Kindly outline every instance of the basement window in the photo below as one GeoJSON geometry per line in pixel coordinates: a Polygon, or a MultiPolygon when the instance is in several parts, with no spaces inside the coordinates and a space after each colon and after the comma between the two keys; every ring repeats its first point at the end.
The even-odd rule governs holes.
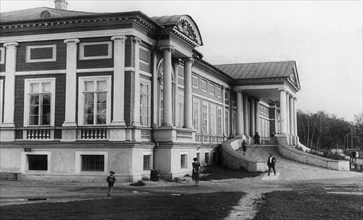
{"type": "Polygon", "coordinates": [[[81,155],[81,171],[98,171],[103,172],[104,170],[104,166],[105,162],[104,155],[81,155]]]}
{"type": "Polygon", "coordinates": [[[27,155],[28,159],[28,170],[41,171],[47,171],[48,167],[48,155],[27,155]]]}

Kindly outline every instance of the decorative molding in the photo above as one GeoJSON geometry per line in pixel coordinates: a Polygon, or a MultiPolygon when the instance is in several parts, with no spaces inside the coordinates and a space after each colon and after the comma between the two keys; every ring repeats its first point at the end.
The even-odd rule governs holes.
{"type": "Polygon", "coordinates": [[[66,70],[42,70],[40,71],[23,71],[15,72],[15,75],[19,76],[34,75],[42,75],[59,74],[65,74],[66,72],[66,70]]]}
{"type": "Polygon", "coordinates": [[[80,42],[80,40],[76,38],[71,38],[73,39],[66,39],[65,38],[64,43],[68,44],[72,44],[72,43],[76,44],[80,42]]]}
{"type": "Polygon", "coordinates": [[[142,41],[140,38],[136,37],[134,37],[133,40],[135,43],[136,44],[137,44],[141,45],[142,41]]]}
{"type": "Polygon", "coordinates": [[[7,42],[2,45],[7,48],[10,47],[14,47],[18,46],[18,42],[15,41],[11,42],[7,42]]]}
{"type": "Polygon", "coordinates": [[[120,40],[124,42],[126,41],[127,37],[122,35],[118,36],[115,36],[111,37],[111,40],[116,41],[116,40],[120,40]]]}
{"type": "Polygon", "coordinates": [[[165,50],[169,50],[171,53],[175,51],[175,50],[174,46],[170,45],[165,45],[167,46],[162,46],[158,48],[163,51],[165,50]]]}
{"type": "Polygon", "coordinates": [[[27,35],[19,36],[13,37],[15,36],[3,37],[3,35],[0,39],[0,43],[4,43],[12,41],[22,42],[37,41],[57,40],[61,40],[75,38],[75,39],[80,38],[106,37],[117,35],[129,35],[138,37],[152,46],[156,41],[148,37],[143,33],[139,31],[132,28],[127,29],[113,29],[107,30],[85,31],[71,32],[55,33],[47,34],[27,35]]]}
{"type": "Polygon", "coordinates": [[[114,68],[112,67],[108,68],[98,68],[82,69],[77,69],[76,72],[79,73],[84,73],[91,72],[89,73],[93,72],[91,73],[96,72],[113,72],[114,70],[114,68]]]}

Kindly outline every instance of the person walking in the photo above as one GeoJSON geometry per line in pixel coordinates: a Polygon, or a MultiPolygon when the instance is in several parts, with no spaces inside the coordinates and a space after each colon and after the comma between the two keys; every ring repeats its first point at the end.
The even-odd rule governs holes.
{"type": "Polygon", "coordinates": [[[200,164],[197,160],[197,158],[193,158],[192,168],[193,166],[192,174],[192,178],[195,182],[195,186],[198,186],[199,185],[199,181],[200,177],[199,176],[200,168],[200,164]]]}
{"type": "Polygon", "coordinates": [[[258,133],[259,132],[256,132],[253,138],[254,140],[254,142],[256,146],[260,144],[260,137],[258,133]]]}
{"type": "Polygon", "coordinates": [[[116,182],[116,179],[114,175],[115,173],[114,171],[110,171],[110,175],[108,176],[106,180],[108,183],[108,191],[107,196],[111,196],[111,192],[115,182],[116,182]]]}
{"type": "Polygon", "coordinates": [[[246,154],[246,152],[247,148],[245,140],[243,140],[242,143],[242,149],[245,156],[246,154]]]}
{"type": "Polygon", "coordinates": [[[276,175],[275,167],[276,161],[275,157],[273,157],[273,154],[269,154],[271,155],[269,156],[267,161],[268,169],[268,177],[270,174],[271,169],[273,169],[274,175],[276,175]]]}

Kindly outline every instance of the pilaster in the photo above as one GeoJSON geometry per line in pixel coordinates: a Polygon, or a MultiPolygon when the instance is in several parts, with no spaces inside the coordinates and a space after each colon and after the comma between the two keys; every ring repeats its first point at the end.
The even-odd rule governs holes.
{"type": "Polygon", "coordinates": [[[132,125],[135,126],[140,126],[140,68],[139,66],[140,62],[139,53],[140,49],[141,39],[134,37],[133,41],[134,43],[134,69],[135,69],[134,76],[134,107],[133,112],[132,125]]]}
{"type": "Polygon", "coordinates": [[[15,129],[14,131],[15,125],[14,121],[15,99],[15,82],[16,62],[16,58],[18,42],[8,42],[3,44],[6,49],[5,66],[5,74],[4,97],[4,108],[3,123],[0,122],[0,127],[3,127],[0,131],[0,141],[11,141],[15,139],[15,129]]]}
{"type": "Polygon", "coordinates": [[[77,125],[76,118],[76,104],[77,91],[76,93],[77,84],[76,86],[77,80],[77,45],[80,41],[77,39],[67,39],[63,42],[67,44],[66,61],[66,94],[65,101],[66,99],[65,108],[65,120],[63,124],[62,137],[62,141],[75,141],[76,139],[77,125]]]}

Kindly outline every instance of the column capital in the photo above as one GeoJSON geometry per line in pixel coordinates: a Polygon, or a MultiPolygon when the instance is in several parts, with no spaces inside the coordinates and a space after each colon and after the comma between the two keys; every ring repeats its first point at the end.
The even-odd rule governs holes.
{"type": "Polygon", "coordinates": [[[165,45],[167,46],[162,46],[158,49],[165,51],[163,50],[169,50],[170,52],[174,52],[175,48],[174,47],[170,45],[165,45]]]}
{"type": "Polygon", "coordinates": [[[183,61],[186,62],[194,63],[194,59],[190,57],[186,57],[188,58],[183,58],[183,61]]]}
{"type": "Polygon", "coordinates": [[[10,47],[14,47],[18,46],[18,43],[15,41],[11,42],[7,42],[2,45],[7,48],[10,47]]]}
{"type": "Polygon", "coordinates": [[[135,44],[139,44],[139,46],[142,42],[142,40],[140,38],[136,37],[134,37],[133,40],[135,43],[135,44]]]}
{"type": "Polygon", "coordinates": [[[111,37],[111,40],[115,41],[118,40],[125,42],[127,38],[126,36],[120,35],[119,36],[115,36],[111,37]]]}
{"type": "Polygon", "coordinates": [[[287,92],[285,88],[279,88],[278,90],[281,92],[287,92]]]}
{"type": "Polygon", "coordinates": [[[76,44],[80,42],[80,40],[76,38],[75,38],[71,39],[66,39],[65,38],[64,43],[69,44],[73,44],[71,43],[76,44]]]}

